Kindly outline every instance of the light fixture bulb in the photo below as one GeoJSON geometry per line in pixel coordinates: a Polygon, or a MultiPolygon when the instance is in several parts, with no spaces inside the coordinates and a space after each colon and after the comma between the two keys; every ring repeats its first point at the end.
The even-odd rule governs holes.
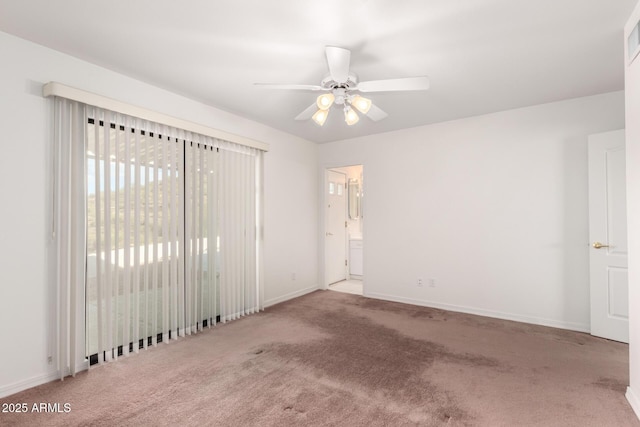
{"type": "Polygon", "coordinates": [[[317,101],[317,105],[319,109],[324,110],[328,110],[331,106],[333,103],[335,98],[333,94],[331,93],[328,93],[318,96],[317,101]]]}
{"type": "Polygon", "coordinates": [[[345,114],[345,121],[349,126],[353,125],[359,121],[359,117],[355,111],[351,108],[347,107],[344,112],[345,114]]]}
{"type": "Polygon", "coordinates": [[[367,114],[370,109],[372,104],[371,100],[358,95],[355,95],[351,100],[351,105],[359,111],[364,114],[367,114]]]}
{"type": "Polygon", "coordinates": [[[329,112],[328,110],[319,109],[312,117],[312,118],[316,124],[320,125],[318,126],[323,126],[328,116],[329,112]]]}

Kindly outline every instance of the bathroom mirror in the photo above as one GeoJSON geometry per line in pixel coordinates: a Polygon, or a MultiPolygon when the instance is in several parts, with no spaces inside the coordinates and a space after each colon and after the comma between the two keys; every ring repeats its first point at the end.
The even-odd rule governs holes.
{"type": "Polygon", "coordinates": [[[358,219],[360,215],[360,187],[358,179],[348,179],[348,207],[349,219],[354,220],[358,219]]]}

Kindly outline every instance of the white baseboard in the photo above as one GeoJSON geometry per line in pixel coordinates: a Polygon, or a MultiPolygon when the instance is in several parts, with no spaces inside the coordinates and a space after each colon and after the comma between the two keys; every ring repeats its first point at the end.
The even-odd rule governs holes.
{"type": "Polygon", "coordinates": [[[429,301],[418,300],[390,295],[365,292],[364,296],[372,298],[421,306],[483,316],[501,319],[564,329],[582,332],[590,333],[590,325],[576,322],[569,322],[526,316],[510,313],[506,313],[469,307],[429,301]]]}
{"type": "Polygon", "coordinates": [[[4,386],[0,386],[0,398],[3,398],[27,389],[59,379],[59,376],[57,372],[53,372],[45,374],[4,386]]]}
{"type": "Polygon", "coordinates": [[[264,306],[267,307],[304,295],[310,293],[319,289],[318,285],[310,287],[283,295],[279,297],[273,298],[265,301],[264,306]]]}
{"type": "Polygon", "coordinates": [[[628,388],[627,386],[626,397],[627,399],[635,413],[638,418],[640,419],[640,400],[638,396],[633,389],[629,386],[628,388]]]}
{"type": "MultiPolygon", "coordinates": [[[[37,376],[8,385],[0,386],[0,399],[27,389],[53,381],[60,379],[59,371],[58,370],[37,376]]],[[[89,369],[89,364],[87,360],[78,367],[78,372],[79,372],[89,369]]],[[[68,368],[65,377],[70,375],[68,368]]]]}

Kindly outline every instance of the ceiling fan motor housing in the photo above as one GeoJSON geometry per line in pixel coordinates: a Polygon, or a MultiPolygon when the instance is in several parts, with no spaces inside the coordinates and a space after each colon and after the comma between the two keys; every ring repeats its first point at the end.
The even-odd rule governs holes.
{"type": "Polygon", "coordinates": [[[331,91],[335,97],[334,103],[339,105],[343,105],[349,98],[348,92],[351,90],[357,90],[357,84],[358,80],[356,75],[354,73],[350,73],[348,77],[346,82],[338,82],[332,79],[331,75],[326,76],[321,82],[321,86],[326,89],[331,91]]]}
{"type": "Polygon", "coordinates": [[[338,82],[332,79],[331,75],[328,75],[322,80],[321,85],[324,88],[328,90],[339,88],[350,90],[356,90],[357,88],[358,79],[355,73],[350,73],[346,81],[344,82],[338,82]]]}

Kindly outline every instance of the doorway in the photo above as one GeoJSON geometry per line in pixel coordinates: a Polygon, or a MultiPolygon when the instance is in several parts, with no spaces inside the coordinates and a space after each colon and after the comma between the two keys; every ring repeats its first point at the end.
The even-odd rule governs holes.
{"type": "Polygon", "coordinates": [[[325,168],[324,191],[324,249],[325,259],[324,266],[325,286],[330,290],[362,295],[364,274],[363,263],[363,171],[363,165],[354,165],[350,166],[325,168]]]}

